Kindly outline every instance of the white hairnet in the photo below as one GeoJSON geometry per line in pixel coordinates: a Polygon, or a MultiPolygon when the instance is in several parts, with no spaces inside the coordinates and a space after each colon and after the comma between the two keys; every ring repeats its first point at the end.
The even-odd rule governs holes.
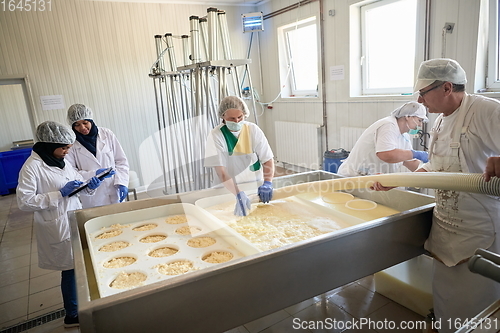
{"type": "Polygon", "coordinates": [[[36,141],[39,142],[53,143],[68,144],[73,144],[76,138],[75,133],[71,129],[64,125],[53,121],[46,121],[40,124],[39,124],[36,130],[36,141]]]}
{"type": "Polygon", "coordinates": [[[412,101],[404,104],[393,111],[392,110],[391,115],[397,118],[400,118],[406,116],[416,116],[420,118],[425,122],[429,121],[426,115],[426,110],[425,106],[417,102],[412,101]]]}
{"type": "Polygon", "coordinates": [[[92,109],[82,104],[74,104],[69,107],[67,114],[67,120],[70,126],[72,124],[80,120],[89,119],[93,119],[93,114],[92,109]]]}
{"type": "Polygon", "coordinates": [[[414,93],[428,86],[436,81],[444,81],[456,84],[467,84],[466,74],[465,72],[458,62],[452,59],[442,58],[438,58],[422,62],[417,75],[417,80],[414,87],[414,93]]]}
{"type": "Polygon", "coordinates": [[[218,111],[218,115],[222,118],[226,111],[233,109],[241,110],[246,118],[247,117],[249,116],[249,111],[247,106],[245,102],[240,98],[236,96],[228,96],[224,98],[223,98],[219,105],[218,111]]]}

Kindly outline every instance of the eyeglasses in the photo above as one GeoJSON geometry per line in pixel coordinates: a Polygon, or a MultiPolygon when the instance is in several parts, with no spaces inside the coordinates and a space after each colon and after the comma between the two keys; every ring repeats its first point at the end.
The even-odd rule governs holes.
{"type": "Polygon", "coordinates": [[[428,90],[423,92],[419,91],[419,96],[423,98],[426,93],[427,95],[427,93],[440,87],[444,84],[442,83],[443,84],[438,84],[440,85],[435,86],[428,90]]]}

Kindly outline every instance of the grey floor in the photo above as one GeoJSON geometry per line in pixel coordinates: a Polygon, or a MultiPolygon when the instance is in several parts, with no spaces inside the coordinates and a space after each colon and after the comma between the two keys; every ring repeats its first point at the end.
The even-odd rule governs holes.
{"type": "MultiPolygon", "coordinates": [[[[60,272],[39,269],[37,265],[37,257],[36,240],[33,229],[33,214],[20,211],[17,206],[15,194],[0,196],[0,332],[43,315],[63,308],[60,289],[60,272]]],[[[379,294],[375,290],[373,275],[362,279],[264,317],[231,330],[232,333],[246,333],[263,332],[267,333],[288,332],[364,332],[368,333],[379,332],[422,332],[422,329],[386,329],[382,327],[370,329],[366,325],[360,329],[343,330],[326,327],[321,328],[321,324],[331,324],[334,319],[348,321],[359,319],[379,325],[385,320],[392,321],[397,325],[403,322],[411,322],[424,321],[423,317],[379,294]]],[[[30,329],[25,332],[78,332],[79,328],[65,329],[60,318],[30,329]]],[[[139,193],[139,199],[147,195],[139,193]]]]}

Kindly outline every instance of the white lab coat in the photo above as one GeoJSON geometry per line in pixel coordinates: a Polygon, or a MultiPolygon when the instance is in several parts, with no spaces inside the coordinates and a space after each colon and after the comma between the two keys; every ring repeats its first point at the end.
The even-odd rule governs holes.
{"type": "Polygon", "coordinates": [[[408,134],[406,133],[401,134],[396,118],[392,116],[388,116],[377,121],[368,127],[362,134],[355,144],[348,157],[340,166],[337,173],[344,176],[351,177],[377,174],[382,173],[391,173],[398,172],[403,162],[393,163],[388,163],[381,160],[375,153],[389,151],[396,149],[402,149],[409,150],[413,148],[408,134]]]}
{"type": "MultiPolygon", "coordinates": [[[[256,124],[249,122],[244,122],[249,127],[251,143],[252,153],[243,155],[235,155],[229,156],[227,143],[220,129],[224,124],[220,124],[212,130],[207,140],[204,166],[209,167],[222,166],[226,167],[228,174],[236,179],[236,183],[240,184],[242,183],[263,181],[263,164],[273,158],[273,153],[263,132],[256,124]],[[260,161],[262,167],[257,171],[252,171],[248,168],[257,161],[260,161]]],[[[240,132],[234,132],[237,136],[240,132]]]]}
{"type": "MultiPolygon", "coordinates": [[[[500,198],[482,194],[436,190],[436,204],[430,236],[424,246],[444,263],[434,260],[433,283],[434,311],[443,326],[438,331],[444,333],[453,332],[459,328],[454,326],[455,322],[463,323],[477,314],[500,297],[500,283],[469,271],[465,260],[473,255],[475,250],[480,247],[498,253],[500,249],[500,198]]],[[[498,101],[478,96],[466,94],[459,109],[447,117],[439,116],[431,132],[430,161],[423,166],[425,170],[433,172],[465,172],[482,173],[485,169],[487,157],[500,155],[500,132],[497,127],[500,122],[500,105],[498,101]]]]}
{"type": "MultiPolygon", "coordinates": [[[[37,240],[38,256],[38,264],[40,268],[52,270],[69,270],[74,268],[72,248],[70,238],[70,229],[67,212],[82,208],[77,195],[63,198],[59,190],[68,182],[74,180],[84,181],[82,176],[67,162],[63,170],[61,168],[49,166],[33,151],[26,161],[20,171],[16,193],[18,206],[22,211],[34,211],[34,227],[37,240]]],[[[79,192],[83,195],[91,195],[95,191],[88,189],[79,192]]]]}
{"type": "Polygon", "coordinates": [[[96,146],[96,157],[82,145],[77,140],[65,158],[85,179],[89,179],[95,175],[97,169],[111,167],[115,169],[115,175],[109,178],[105,178],[100,187],[96,189],[95,195],[86,197],[82,196],[81,200],[83,208],[89,208],[111,204],[119,202],[118,185],[123,185],[128,187],[129,177],[129,167],[127,158],[118,140],[112,131],[106,128],[98,127],[98,136],[96,146]]]}

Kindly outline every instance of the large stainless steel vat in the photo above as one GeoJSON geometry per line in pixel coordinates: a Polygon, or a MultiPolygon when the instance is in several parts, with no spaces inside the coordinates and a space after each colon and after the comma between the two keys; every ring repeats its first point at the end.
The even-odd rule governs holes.
{"type": "MultiPolygon", "coordinates": [[[[372,200],[400,211],[402,213],[360,224],[346,229],[243,258],[106,297],[99,298],[83,228],[85,222],[95,217],[172,203],[185,202],[193,203],[200,198],[224,194],[224,189],[209,189],[183,194],[135,201],[102,207],[76,211],[70,213],[79,305],[81,332],[221,332],[246,323],[381,270],[424,253],[423,244],[429,233],[434,202],[432,197],[413,192],[394,190],[387,192],[369,193],[365,191],[353,191],[354,196],[372,200]]],[[[335,178],[335,174],[318,171],[275,178],[274,183],[276,188],[299,183],[335,178]]]]}

